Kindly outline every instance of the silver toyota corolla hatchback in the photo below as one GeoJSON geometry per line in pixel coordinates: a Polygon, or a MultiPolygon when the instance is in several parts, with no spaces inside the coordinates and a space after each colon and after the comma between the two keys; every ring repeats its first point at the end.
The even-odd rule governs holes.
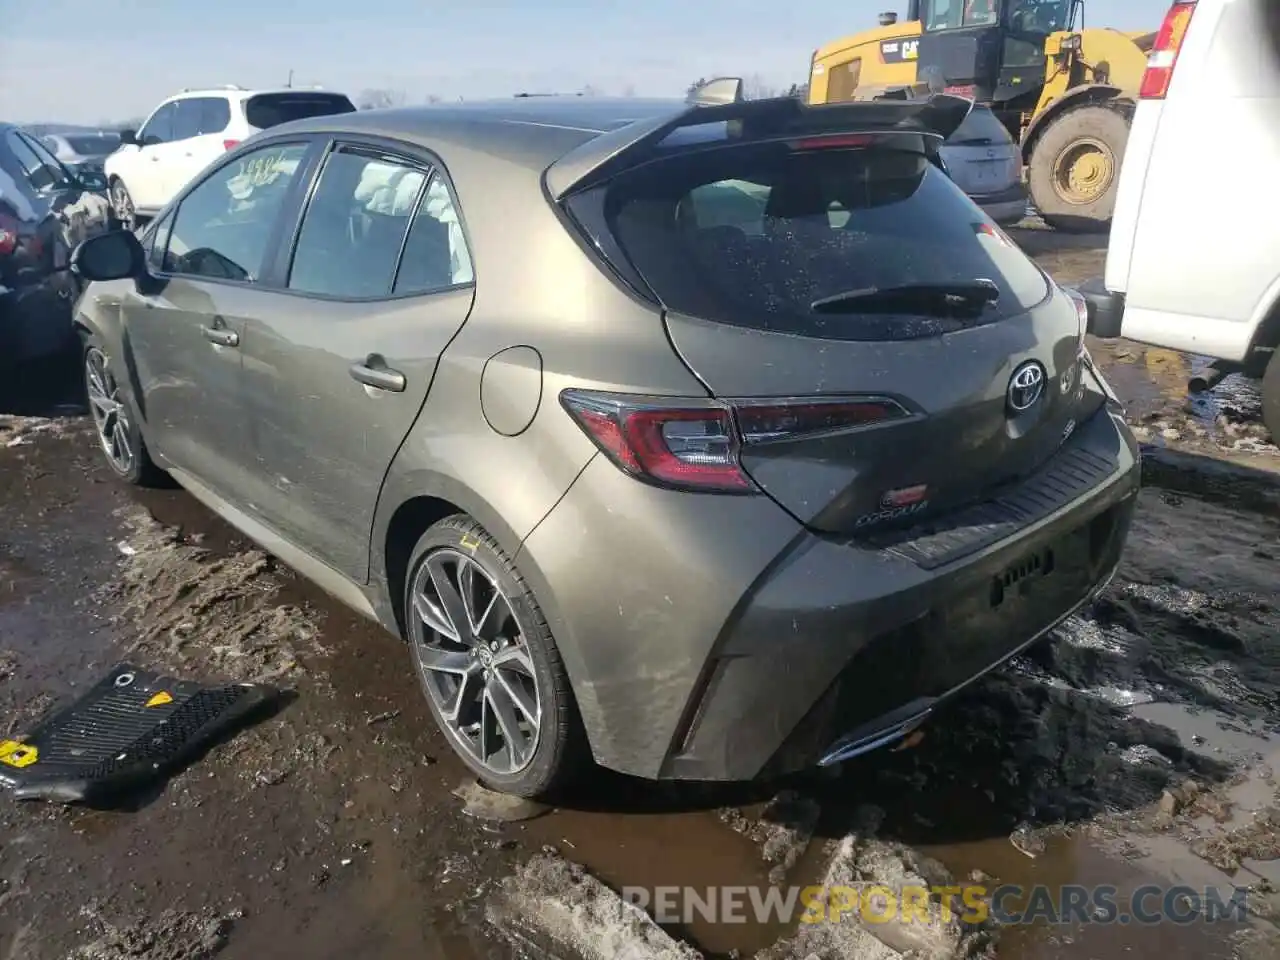
{"type": "Polygon", "coordinates": [[[337,597],[405,639],[432,711],[457,754],[491,787],[528,796],[555,792],[591,763],[647,778],[746,779],[837,762],[909,734],[964,685],[1016,653],[1091,599],[1119,562],[1140,473],[1136,445],[1084,346],[1083,304],[1048,278],[942,171],[937,146],[965,120],[970,102],[940,95],[925,101],[804,106],[794,99],[712,103],[555,97],[357,113],[290,123],[253,138],[200,174],[141,236],[120,232],[81,245],[73,262],[91,284],[78,306],[87,389],[105,458],[123,479],[147,483],[164,470],[224,518],[337,597]]]}

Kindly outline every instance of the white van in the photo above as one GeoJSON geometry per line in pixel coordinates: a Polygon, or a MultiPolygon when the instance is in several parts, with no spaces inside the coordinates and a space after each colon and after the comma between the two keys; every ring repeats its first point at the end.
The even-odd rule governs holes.
{"type": "Polygon", "coordinates": [[[1262,379],[1264,422],[1275,440],[1280,441],[1280,264],[1280,134],[1280,4],[1274,0],[1201,0],[1171,4],[1151,52],[1122,167],[1104,277],[1081,288],[1089,303],[1091,332],[1104,337],[1119,337],[1216,359],[1210,384],[1234,372],[1262,379]]]}

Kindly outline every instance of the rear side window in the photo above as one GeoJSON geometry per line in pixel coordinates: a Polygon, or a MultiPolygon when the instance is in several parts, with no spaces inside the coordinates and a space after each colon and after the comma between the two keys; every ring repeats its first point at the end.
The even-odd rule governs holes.
{"type": "Polygon", "coordinates": [[[119,136],[111,134],[104,134],[100,135],[68,135],[65,139],[75,153],[82,156],[95,156],[109,154],[119,147],[119,136]]]}
{"type": "Polygon", "coordinates": [[[223,132],[228,123],[230,117],[228,104],[225,98],[211,97],[195,97],[177,101],[177,112],[174,123],[174,140],[180,140],[223,132]]]}
{"type": "Polygon", "coordinates": [[[345,95],[317,92],[287,93],[259,94],[248,99],[245,104],[245,116],[249,125],[259,129],[267,129],[287,122],[313,117],[355,112],[356,108],[345,95]]]}
{"type": "Polygon", "coordinates": [[[221,96],[201,99],[201,134],[208,134],[220,133],[226,129],[230,122],[230,106],[227,100],[221,96]]]}
{"type": "Polygon", "coordinates": [[[391,293],[398,263],[413,213],[428,176],[428,171],[390,158],[345,147],[329,156],[303,219],[294,254],[288,284],[291,289],[326,296],[357,299],[385,297],[391,293]]]}
{"type": "Polygon", "coordinates": [[[726,324],[837,339],[894,339],[919,318],[886,316],[884,311],[817,313],[813,302],[852,291],[991,280],[1001,295],[982,315],[987,322],[1028,310],[1046,298],[1049,286],[1039,268],[922,152],[881,146],[850,149],[798,150],[777,142],[684,153],[640,167],[606,185],[602,217],[578,216],[579,223],[602,224],[633,267],[668,309],[726,324]]]}

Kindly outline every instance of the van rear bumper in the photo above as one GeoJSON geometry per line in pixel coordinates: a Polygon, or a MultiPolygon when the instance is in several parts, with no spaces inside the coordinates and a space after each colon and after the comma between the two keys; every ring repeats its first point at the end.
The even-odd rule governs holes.
{"type": "Polygon", "coordinates": [[[1094,336],[1105,339],[1113,339],[1122,336],[1122,324],[1125,307],[1125,294],[1107,290],[1101,278],[1096,278],[1079,285],[1076,289],[1084,298],[1087,306],[1088,320],[1087,331],[1094,336]]]}

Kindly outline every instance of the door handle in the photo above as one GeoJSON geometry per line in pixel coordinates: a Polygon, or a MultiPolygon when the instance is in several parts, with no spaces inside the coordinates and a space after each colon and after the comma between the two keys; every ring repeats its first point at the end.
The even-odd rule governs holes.
{"type": "Polygon", "coordinates": [[[236,332],[217,325],[219,321],[215,321],[215,326],[201,328],[204,338],[215,345],[229,347],[238,347],[239,337],[236,332]]]}
{"type": "Polygon", "coordinates": [[[387,367],[381,357],[373,354],[364,361],[353,363],[349,368],[349,375],[358,382],[366,386],[381,390],[393,392],[403,392],[407,385],[406,377],[400,372],[387,367]]]}

